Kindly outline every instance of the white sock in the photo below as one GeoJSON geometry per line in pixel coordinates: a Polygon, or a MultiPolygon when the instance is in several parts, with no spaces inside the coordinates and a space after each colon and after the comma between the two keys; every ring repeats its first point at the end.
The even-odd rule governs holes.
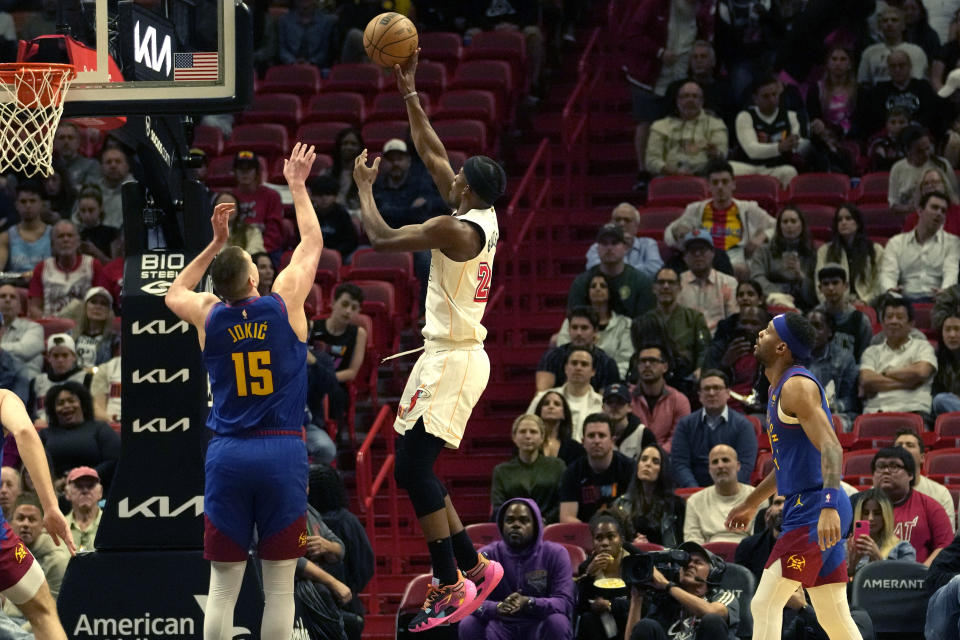
{"type": "Polygon", "coordinates": [[[288,640],[292,634],[295,614],[294,587],[294,581],[297,559],[277,561],[261,561],[265,602],[261,631],[261,640],[288,640]]]}
{"type": "Polygon", "coordinates": [[[246,561],[239,562],[211,562],[211,573],[209,590],[205,613],[203,636],[204,640],[232,640],[234,610],[242,584],[245,569],[246,561]]]}
{"type": "Polygon", "coordinates": [[[782,577],[781,562],[779,559],[763,571],[760,582],[751,602],[751,611],[754,623],[753,640],[780,640],[782,633],[782,627],[783,609],[792,595],[800,586],[799,582],[782,577]]]}
{"type": "Polygon", "coordinates": [[[862,640],[862,636],[851,615],[846,597],[846,585],[842,583],[833,583],[807,589],[813,607],[819,623],[824,629],[831,640],[862,640]]]}

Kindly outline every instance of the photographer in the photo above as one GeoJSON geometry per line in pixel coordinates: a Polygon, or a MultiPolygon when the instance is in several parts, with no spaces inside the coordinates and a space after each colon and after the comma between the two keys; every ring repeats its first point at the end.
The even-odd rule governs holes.
{"type": "Polygon", "coordinates": [[[625,640],[665,640],[669,639],[718,640],[724,638],[735,640],[739,617],[739,602],[734,592],[719,588],[719,581],[725,570],[725,562],[696,543],[684,542],[675,550],[656,554],[649,578],[644,574],[644,561],[623,563],[624,580],[632,585],[625,640]],[[668,553],[670,560],[665,563],[661,562],[664,553],[668,553]],[[664,571],[677,576],[665,577],[664,571]]]}

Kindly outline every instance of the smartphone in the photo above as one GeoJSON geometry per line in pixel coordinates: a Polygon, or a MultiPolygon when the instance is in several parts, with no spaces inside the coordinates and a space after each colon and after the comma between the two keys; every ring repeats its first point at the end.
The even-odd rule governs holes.
{"type": "Polygon", "coordinates": [[[861,535],[870,535],[870,526],[869,521],[865,520],[859,520],[855,522],[854,531],[854,536],[855,538],[861,535]]]}

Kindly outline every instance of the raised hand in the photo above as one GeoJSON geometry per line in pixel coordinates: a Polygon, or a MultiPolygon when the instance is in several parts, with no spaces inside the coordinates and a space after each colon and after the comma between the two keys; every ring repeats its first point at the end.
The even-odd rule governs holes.
{"type": "Polygon", "coordinates": [[[733,508],[729,513],[725,522],[725,526],[729,530],[737,532],[745,532],[752,523],[755,515],[756,509],[744,502],[733,508]]]}
{"type": "Polygon", "coordinates": [[[402,64],[394,64],[394,70],[399,91],[404,96],[415,91],[415,77],[420,49],[418,48],[415,53],[402,64]]]}
{"type": "Polygon", "coordinates": [[[61,540],[66,544],[67,548],[72,556],[76,555],[76,547],[71,533],[63,515],[58,509],[54,509],[45,511],[44,518],[44,525],[47,532],[58,547],[61,540]]]}
{"type": "Polygon", "coordinates": [[[312,145],[308,146],[302,143],[297,142],[294,147],[289,158],[285,159],[283,173],[288,185],[293,186],[294,184],[303,185],[310,174],[310,171],[316,158],[316,154],[312,145]]]}
{"type": "Polygon", "coordinates": [[[214,233],[214,241],[219,244],[225,244],[229,236],[229,222],[231,215],[235,214],[236,206],[234,203],[219,203],[215,208],[211,219],[214,233]]]}
{"type": "Polygon", "coordinates": [[[371,166],[367,167],[367,161],[368,153],[366,148],[356,157],[353,174],[354,180],[357,185],[358,189],[365,188],[371,188],[377,176],[381,158],[379,157],[375,158],[371,166]]]}

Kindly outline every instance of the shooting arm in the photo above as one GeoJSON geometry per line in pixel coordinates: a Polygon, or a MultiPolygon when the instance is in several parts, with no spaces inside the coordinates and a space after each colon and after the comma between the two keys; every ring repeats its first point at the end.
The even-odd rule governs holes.
{"type": "Polygon", "coordinates": [[[437,135],[420,103],[419,96],[415,95],[404,100],[410,125],[411,135],[415,147],[434,181],[441,196],[446,201],[455,176],[450,164],[445,148],[437,135]]]}
{"type": "Polygon", "coordinates": [[[207,314],[212,306],[218,301],[217,297],[209,293],[198,293],[193,291],[225,243],[225,238],[219,239],[215,237],[206,248],[189,263],[178,275],[172,283],[165,297],[165,302],[168,308],[181,319],[185,320],[198,327],[202,327],[207,314]]]}

